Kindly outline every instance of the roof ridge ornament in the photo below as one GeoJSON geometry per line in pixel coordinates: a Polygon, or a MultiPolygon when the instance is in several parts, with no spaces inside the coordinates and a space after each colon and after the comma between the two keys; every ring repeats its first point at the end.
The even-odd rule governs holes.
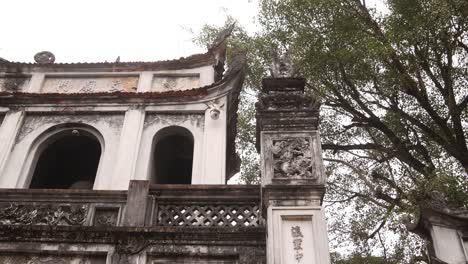
{"type": "Polygon", "coordinates": [[[235,23],[232,24],[218,33],[216,37],[213,41],[211,45],[208,45],[208,53],[213,54],[215,58],[215,62],[213,66],[215,69],[215,81],[219,81],[223,77],[224,69],[226,58],[226,41],[228,37],[230,37],[235,27],[235,23]]]}
{"type": "Polygon", "coordinates": [[[39,64],[53,64],[55,61],[55,56],[52,52],[46,51],[42,51],[35,54],[34,57],[35,62],[39,64]]]}
{"type": "Polygon", "coordinates": [[[226,28],[219,32],[216,37],[208,48],[209,50],[214,49],[224,44],[227,38],[230,37],[235,27],[235,22],[234,22],[226,28]]]}

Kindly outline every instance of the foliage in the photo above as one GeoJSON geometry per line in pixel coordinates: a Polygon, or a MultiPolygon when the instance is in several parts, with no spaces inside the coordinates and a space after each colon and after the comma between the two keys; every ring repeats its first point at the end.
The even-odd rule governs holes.
{"type": "MultiPolygon", "coordinates": [[[[332,248],[343,250],[352,255],[344,263],[357,263],[358,255],[377,261],[376,255],[390,263],[419,263],[426,259],[423,240],[408,232],[400,220],[407,213],[417,220],[419,208],[432,204],[432,193],[441,193],[449,206],[468,210],[468,149],[466,139],[468,135],[468,42],[468,2],[461,0],[390,0],[380,3],[379,11],[358,0],[262,0],[261,4],[260,23],[262,31],[252,36],[238,28],[229,44],[235,50],[248,50],[249,74],[240,109],[238,148],[244,161],[242,168],[244,181],[252,183],[257,175],[258,159],[253,153],[254,123],[253,98],[269,63],[269,50],[272,45],[289,52],[301,74],[308,82],[308,92],[322,97],[321,122],[322,147],[325,151],[326,169],[329,178],[326,200],[332,248]],[[251,164],[249,158],[257,162],[251,164]]],[[[204,32],[217,32],[217,28],[205,28],[204,32]]]]}

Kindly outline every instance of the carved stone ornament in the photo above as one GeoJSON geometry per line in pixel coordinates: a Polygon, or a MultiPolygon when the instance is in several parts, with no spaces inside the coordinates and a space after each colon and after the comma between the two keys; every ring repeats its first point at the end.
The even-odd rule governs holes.
{"type": "Polygon", "coordinates": [[[121,239],[118,240],[116,247],[116,251],[121,255],[133,255],[139,253],[149,245],[150,245],[150,241],[146,238],[142,236],[138,236],[140,237],[133,237],[121,239]]]}
{"type": "Polygon", "coordinates": [[[312,158],[311,143],[309,138],[291,138],[287,139],[273,140],[272,152],[273,154],[274,178],[305,178],[314,179],[315,177],[312,172],[312,158]]]}
{"type": "Polygon", "coordinates": [[[118,215],[119,209],[117,208],[96,208],[96,210],[94,216],[94,226],[116,226],[118,221],[118,215]]]}
{"type": "Polygon", "coordinates": [[[52,64],[55,62],[55,58],[54,54],[48,51],[43,51],[35,54],[34,59],[36,63],[41,64],[52,64]]]}
{"type": "Polygon", "coordinates": [[[0,224],[5,225],[82,225],[86,218],[88,206],[86,205],[61,205],[41,204],[37,205],[31,204],[20,204],[13,203],[9,204],[4,204],[0,205],[0,224]]]}
{"type": "Polygon", "coordinates": [[[211,102],[206,105],[210,108],[209,112],[212,119],[215,120],[219,119],[220,113],[221,113],[221,109],[224,105],[225,104],[220,104],[213,102],[211,102]]]}
{"type": "Polygon", "coordinates": [[[278,48],[271,48],[270,50],[270,54],[272,58],[272,63],[270,67],[270,72],[271,76],[276,78],[293,77],[296,75],[296,71],[293,64],[290,56],[288,52],[287,51],[282,53],[283,54],[279,54],[278,48]]]}
{"type": "Polygon", "coordinates": [[[320,101],[316,98],[308,96],[303,94],[297,93],[280,93],[276,94],[262,94],[259,96],[259,100],[256,105],[259,109],[275,110],[286,109],[305,109],[318,110],[320,106],[320,101]]]}

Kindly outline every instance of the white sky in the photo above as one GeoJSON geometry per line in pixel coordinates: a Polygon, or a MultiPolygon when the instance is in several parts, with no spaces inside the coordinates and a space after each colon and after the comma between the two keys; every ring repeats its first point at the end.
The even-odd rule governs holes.
{"type": "Polygon", "coordinates": [[[113,61],[121,55],[121,61],[152,61],[177,58],[197,53],[202,53],[206,50],[193,44],[192,39],[204,24],[223,25],[229,13],[250,31],[255,31],[254,18],[258,10],[258,2],[254,0],[124,0],[0,0],[0,57],[13,61],[33,62],[34,53],[45,50],[53,52],[57,62],[78,62],[113,61]]]}

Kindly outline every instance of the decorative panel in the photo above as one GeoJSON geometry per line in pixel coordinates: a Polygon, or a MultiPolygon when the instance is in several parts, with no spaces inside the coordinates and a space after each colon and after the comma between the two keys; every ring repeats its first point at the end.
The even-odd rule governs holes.
{"type": "Polygon", "coordinates": [[[283,252],[283,263],[318,263],[314,261],[316,258],[314,250],[313,240],[312,223],[311,225],[312,218],[309,216],[289,216],[282,219],[281,235],[283,243],[282,254],[283,252]]]}
{"type": "Polygon", "coordinates": [[[312,150],[310,142],[310,138],[291,137],[282,139],[273,140],[273,147],[272,147],[274,166],[274,178],[313,178],[312,164],[313,166],[312,157],[312,150]]]}
{"type": "Polygon", "coordinates": [[[8,76],[3,76],[5,77],[0,77],[0,92],[22,92],[26,91],[29,86],[30,79],[31,78],[22,76],[18,77],[8,76]]]}
{"type": "Polygon", "coordinates": [[[330,257],[329,252],[325,218],[322,210],[318,207],[270,207],[268,210],[268,257],[269,255],[268,264],[278,263],[303,264],[301,263],[314,264],[323,264],[330,263],[330,257]]]}
{"type": "Polygon", "coordinates": [[[64,205],[48,203],[35,204],[31,203],[26,204],[8,203],[2,203],[0,206],[0,224],[3,225],[66,225],[70,226],[83,225],[85,221],[88,211],[88,204],[74,204],[64,205]]]}
{"type": "Polygon", "coordinates": [[[197,258],[196,256],[193,256],[189,257],[171,257],[155,258],[151,258],[148,262],[148,264],[184,264],[188,263],[195,264],[232,264],[237,263],[235,260],[229,259],[212,258],[206,257],[201,257],[197,258]]]}
{"type": "Polygon", "coordinates": [[[138,84],[138,77],[134,76],[134,77],[129,76],[125,77],[91,77],[46,77],[42,89],[42,93],[90,93],[113,92],[136,92],[138,84]]]}
{"type": "Polygon", "coordinates": [[[253,204],[251,205],[159,205],[158,208],[157,225],[162,226],[214,226],[225,227],[244,226],[248,227],[260,225],[259,216],[259,209],[257,205],[253,204]]]}
{"type": "Polygon", "coordinates": [[[41,255],[33,254],[18,253],[14,254],[0,254],[0,263],[5,264],[106,264],[106,256],[90,256],[87,253],[86,256],[54,255],[41,255]]]}
{"type": "Polygon", "coordinates": [[[102,208],[98,207],[95,210],[93,220],[93,225],[96,226],[116,226],[118,225],[119,215],[119,208],[117,207],[111,208],[113,207],[107,207],[102,208]]]}
{"type": "Polygon", "coordinates": [[[195,88],[199,87],[199,74],[194,74],[196,75],[192,75],[170,76],[171,75],[166,76],[154,75],[152,82],[151,91],[160,92],[171,91],[182,90],[186,90],[195,88]]]}

